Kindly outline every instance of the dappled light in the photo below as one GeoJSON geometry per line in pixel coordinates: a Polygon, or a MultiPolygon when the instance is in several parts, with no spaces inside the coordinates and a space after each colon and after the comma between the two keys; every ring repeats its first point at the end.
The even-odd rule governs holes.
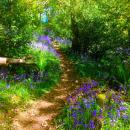
{"type": "MultiPolygon", "coordinates": [[[[31,119],[35,120],[39,120],[40,117],[41,121],[38,121],[37,124],[39,124],[39,127],[43,125],[41,124],[47,122],[47,124],[50,124],[51,120],[52,122],[54,118],[55,117],[60,113],[66,102],[66,99],[69,93],[70,95],[74,89],[75,89],[73,85],[72,86],[73,82],[71,81],[75,81],[77,80],[77,76],[75,75],[74,77],[73,72],[73,67],[69,61],[64,57],[60,51],[61,50],[57,50],[58,48],[55,49],[60,53],[61,57],[61,62],[65,65],[61,67],[64,70],[62,75],[61,80],[53,90],[48,93],[47,93],[41,97],[42,98],[38,101],[37,99],[37,104],[34,105],[36,106],[30,107],[25,111],[25,112],[21,113],[15,117],[13,126],[14,125],[15,126],[17,125],[16,129],[21,129],[19,128],[26,129],[24,128],[29,129],[29,128],[33,130],[33,129],[35,130],[35,127],[33,127],[33,123],[31,126],[26,126],[22,125],[19,127],[20,126],[16,124],[21,124],[21,121],[22,123],[24,119],[24,123],[26,124],[25,122],[29,122],[30,118],[29,118],[32,114],[31,119]],[[25,117],[21,117],[25,114],[26,112],[26,115],[25,117]],[[69,70],[71,71],[67,71],[67,68],[71,69],[69,70]],[[27,119],[28,116],[28,121],[27,119]],[[16,119],[16,123],[15,121],[16,119]]],[[[56,127],[49,125],[49,127],[54,129],[56,127]]],[[[48,126],[48,125],[46,126],[47,128],[48,126]]],[[[35,126],[35,123],[34,124],[35,126]]]]}
{"type": "Polygon", "coordinates": [[[130,13],[130,0],[101,0],[99,1],[91,0],[11,0],[0,0],[0,83],[0,130],[130,130],[130,13]]]}

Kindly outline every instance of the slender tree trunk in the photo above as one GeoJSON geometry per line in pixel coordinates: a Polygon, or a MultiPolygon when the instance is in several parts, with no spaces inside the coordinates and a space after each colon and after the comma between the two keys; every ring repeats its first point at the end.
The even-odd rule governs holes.
{"type": "Polygon", "coordinates": [[[70,0],[70,8],[71,6],[70,11],[70,13],[71,17],[70,15],[71,19],[71,24],[72,38],[72,49],[74,52],[78,52],[79,50],[79,42],[78,38],[79,40],[78,36],[79,38],[79,33],[78,26],[76,22],[75,9],[74,8],[76,4],[76,1],[70,0]]]}
{"type": "Polygon", "coordinates": [[[78,52],[80,50],[79,45],[79,39],[78,41],[79,33],[78,26],[75,20],[75,18],[72,14],[71,16],[71,28],[73,37],[72,42],[72,49],[74,52],[78,52]]]}

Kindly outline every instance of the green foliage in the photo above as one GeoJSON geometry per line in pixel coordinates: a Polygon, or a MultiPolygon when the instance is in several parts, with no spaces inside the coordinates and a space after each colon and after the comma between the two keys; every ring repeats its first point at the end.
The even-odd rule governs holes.
{"type": "Polygon", "coordinates": [[[36,50],[31,50],[31,54],[33,58],[33,62],[37,64],[37,65],[41,71],[45,69],[44,68],[46,65],[46,59],[49,57],[46,57],[45,53],[47,52],[43,52],[38,49],[36,50]]]}
{"type": "MultiPolygon", "coordinates": [[[[129,59],[127,58],[122,58],[122,55],[120,55],[116,53],[115,52],[110,50],[108,51],[106,51],[106,53],[101,60],[97,61],[89,57],[87,57],[83,55],[76,54],[71,52],[70,48],[66,47],[61,47],[62,50],[73,63],[74,64],[74,68],[77,74],[82,77],[89,77],[93,79],[97,79],[99,81],[108,82],[111,78],[115,78],[112,80],[116,80],[116,82],[118,82],[119,88],[120,84],[122,87],[125,86],[127,87],[125,88],[128,94],[130,93],[130,86],[129,88],[130,81],[129,83],[130,76],[129,63],[129,59]]],[[[113,87],[112,83],[110,87],[113,88],[114,86],[113,87]]]]}
{"type": "MultiPolygon", "coordinates": [[[[50,91],[58,82],[60,78],[61,71],[60,67],[60,63],[59,59],[49,52],[43,52],[38,50],[34,50],[30,49],[31,50],[27,53],[33,57],[33,61],[32,59],[30,62],[34,61],[37,66],[34,67],[34,63],[33,66],[20,65],[16,67],[16,66],[10,66],[9,70],[11,71],[6,79],[7,80],[0,80],[0,103],[3,107],[0,111],[2,111],[4,113],[9,111],[13,108],[19,107],[30,102],[33,99],[39,98],[42,95],[50,91]],[[28,74],[29,76],[30,77],[26,78],[23,80],[16,81],[12,79],[13,74],[28,74]],[[38,81],[34,81],[33,78],[33,74],[35,70],[38,73],[40,73],[40,78],[38,81]]],[[[36,75],[36,79],[38,75],[36,75]]]]}
{"type": "Polygon", "coordinates": [[[27,103],[28,99],[29,100],[31,96],[29,93],[29,90],[31,93],[31,89],[30,91],[27,83],[26,85],[22,83],[17,83],[17,84],[12,82],[10,85],[12,87],[8,88],[10,89],[6,88],[6,82],[5,82],[1,80],[0,82],[0,86],[1,92],[0,90],[1,99],[1,103],[6,107],[8,108],[4,108],[6,109],[4,110],[9,109],[14,105],[18,105],[19,103],[19,106],[22,102],[27,103]],[[9,108],[5,105],[8,105],[8,102],[10,104],[9,108]]]}
{"type": "Polygon", "coordinates": [[[0,55],[3,56],[14,57],[23,55],[27,52],[27,48],[26,46],[28,42],[32,39],[32,35],[34,31],[34,30],[39,24],[38,11],[35,9],[37,8],[36,1],[31,1],[33,0],[28,1],[22,0],[4,0],[0,1],[0,13],[1,17],[0,24],[1,29],[0,41],[1,47],[0,51],[0,55]]]}
{"type": "Polygon", "coordinates": [[[44,81],[45,79],[47,83],[48,82],[52,81],[53,82],[57,82],[57,80],[59,77],[59,75],[61,71],[60,64],[60,60],[55,56],[51,53],[46,51],[42,51],[38,49],[36,51],[36,49],[34,50],[30,50],[30,54],[32,55],[33,59],[33,61],[37,66],[40,72],[43,77],[44,81]],[[43,76],[46,75],[45,77],[43,76]],[[55,76],[54,74],[55,72],[55,76]]]}
{"type": "Polygon", "coordinates": [[[123,82],[121,83],[126,84],[128,81],[130,74],[130,72],[127,67],[126,67],[123,59],[117,55],[112,53],[110,54],[109,52],[109,54],[102,58],[100,65],[101,72],[102,71],[107,71],[105,72],[109,73],[108,78],[112,77],[112,76],[116,77],[118,81],[123,82]]]}
{"type": "Polygon", "coordinates": [[[77,52],[78,50],[82,54],[86,52],[93,57],[97,59],[102,57],[108,49],[112,50],[120,46],[125,46],[129,45],[129,1],[127,0],[121,1],[123,0],[116,0],[118,1],[113,0],[109,1],[109,0],[94,1],[94,0],[89,1],[79,0],[71,1],[73,0],[66,0],[68,1],[63,0],[62,2],[58,1],[54,1],[56,2],[50,0],[50,3],[47,5],[52,7],[52,9],[50,17],[50,26],[54,31],[56,34],[66,37],[71,38],[73,42],[72,45],[72,49],[75,49],[73,45],[76,44],[77,48],[77,52]],[[64,29],[62,28],[64,25],[64,29]]]}
{"type": "Polygon", "coordinates": [[[51,7],[50,13],[48,13],[49,19],[49,23],[48,27],[52,29],[53,30],[54,30],[55,35],[58,36],[67,37],[71,38],[71,31],[70,26],[71,28],[70,24],[71,26],[70,7],[70,0],[63,0],[62,2],[60,1],[49,0],[48,4],[46,5],[50,7],[51,7]]]}
{"type": "Polygon", "coordinates": [[[76,72],[76,73],[82,77],[88,77],[95,78],[99,78],[101,74],[100,73],[99,68],[97,62],[95,62],[95,61],[91,59],[81,55],[81,56],[77,54],[71,52],[70,48],[67,47],[65,48],[66,47],[62,48],[61,46],[62,51],[66,54],[70,61],[71,60],[74,64],[74,68],[76,72]]]}
{"type": "Polygon", "coordinates": [[[129,116],[128,118],[125,118],[121,117],[122,116],[124,115],[122,114],[126,115],[130,115],[130,110],[129,112],[130,104],[126,102],[125,102],[121,104],[124,106],[122,107],[126,108],[125,112],[124,110],[122,110],[121,115],[118,114],[120,113],[117,113],[118,108],[117,110],[117,108],[118,104],[116,104],[112,103],[107,105],[111,106],[109,105],[113,106],[113,109],[108,111],[108,110],[104,112],[105,119],[103,120],[105,120],[101,129],[102,130],[106,129],[111,130],[129,130],[130,128],[130,124],[129,126],[130,120],[129,116]],[[111,121],[113,120],[109,117],[110,116],[106,114],[111,113],[116,120],[115,120],[111,121]],[[118,117],[116,117],[118,116],[116,115],[121,116],[120,117],[118,117]]]}

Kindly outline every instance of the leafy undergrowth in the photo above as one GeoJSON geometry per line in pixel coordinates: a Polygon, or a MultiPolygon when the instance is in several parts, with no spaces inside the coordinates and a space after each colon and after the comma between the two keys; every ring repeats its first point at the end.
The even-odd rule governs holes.
{"type": "Polygon", "coordinates": [[[99,83],[93,80],[88,81],[90,82],[84,84],[80,87],[76,89],[70,97],[68,97],[66,105],[63,111],[57,119],[56,124],[57,122],[57,129],[62,130],[87,130],[85,129],[92,130],[90,129],[99,130],[129,130],[130,128],[130,103],[126,102],[123,97],[125,96],[120,92],[114,91],[108,88],[102,89],[99,85],[99,83]]]}
{"type": "Polygon", "coordinates": [[[116,53],[112,52],[110,53],[112,54],[107,53],[109,54],[105,56],[99,60],[95,60],[90,57],[91,56],[85,55],[81,55],[77,53],[73,53],[71,49],[71,45],[61,44],[60,43],[60,47],[62,51],[66,54],[69,60],[71,60],[72,63],[73,61],[74,67],[74,68],[77,74],[81,77],[88,77],[92,79],[94,79],[100,82],[100,83],[103,87],[103,84],[109,84],[112,89],[116,89],[117,91],[121,86],[127,93],[127,95],[130,99],[130,73],[129,66],[130,66],[129,62],[130,58],[125,59],[125,63],[120,57],[122,57],[116,53]]]}
{"type": "Polygon", "coordinates": [[[33,65],[33,67],[29,66],[10,66],[9,71],[7,72],[1,73],[0,88],[0,128],[8,127],[8,125],[11,121],[11,119],[14,115],[16,111],[17,113],[16,109],[22,108],[25,106],[30,104],[32,100],[34,100],[38,98],[44,94],[48,92],[59,82],[61,73],[60,64],[60,62],[58,58],[49,52],[37,50],[36,50],[32,52],[31,53],[34,58],[33,60],[36,64],[38,68],[36,69],[35,70],[33,65]],[[28,71],[31,70],[32,68],[32,71],[28,71]]]}
{"type": "Polygon", "coordinates": [[[69,60],[70,60],[74,63],[74,67],[76,68],[74,68],[77,73],[78,74],[82,77],[88,77],[95,78],[99,78],[100,73],[98,69],[97,63],[93,60],[93,61],[87,58],[89,57],[81,55],[80,55],[72,52],[71,47],[72,46],[68,45],[60,44],[60,48],[67,56],[69,60]]]}
{"type": "Polygon", "coordinates": [[[56,121],[57,127],[57,129],[62,130],[84,130],[88,129],[103,130],[129,130],[130,128],[130,106],[129,99],[130,95],[129,94],[130,90],[129,85],[130,83],[129,78],[129,74],[128,68],[125,68],[125,64],[121,63],[120,59],[117,56],[113,57],[117,60],[110,60],[110,58],[107,59],[108,61],[103,62],[101,62],[105,60],[98,61],[94,60],[87,56],[81,55],[74,53],[72,53],[71,48],[71,46],[62,44],[59,45],[61,49],[73,63],[75,68],[75,70],[79,76],[84,77],[90,77],[90,79],[96,79],[98,82],[91,80],[87,83],[82,85],[80,88],[76,89],[72,95],[67,99],[67,103],[63,111],[57,119],[56,121]],[[110,65],[107,65],[108,62],[109,60],[110,65]],[[114,77],[114,79],[110,78],[114,77]]]}

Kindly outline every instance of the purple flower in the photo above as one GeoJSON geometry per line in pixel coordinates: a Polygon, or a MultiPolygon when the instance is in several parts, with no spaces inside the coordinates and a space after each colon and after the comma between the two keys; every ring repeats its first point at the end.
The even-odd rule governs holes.
{"type": "Polygon", "coordinates": [[[83,87],[86,88],[88,86],[85,84],[83,84],[83,87]]]}
{"type": "Polygon", "coordinates": [[[91,108],[90,104],[85,104],[86,108],[91,108]]]}
{"type": "Polygon", "coordinates": [[[98,86],[98,82],[97,82],[93,80],[92,79],[92,84],[94,87],[98,86]]]}
{"type": "Polygon", "coordinates": [[[127,119],[128,119],[128,116],[127,115],[123,115],[122,118],[127,119]]]}
{"type": "Polygon", "coordinates": [[[46,39],[44,44],[42,41],[38,42],[35,43],[35,42],[31,44],[31,47],[35,49],[40,49],[42,51],[47,51],[52,53],[56,56],[58,57],[61,55],[59,54],[58,54],[54,48],[52,48],[51,44],[50,46],[51,42],[48,38],[47,40],[47,37],[41,37],[44,39],[45,38],[46,39]]]}
{"type": "Polygon", "coordinates": [[[82,99],[84,104],[85,104],[89,101],[85,98],[82,99]]]}
{"type": "Polygon", "coordinates": [[[120,117],[120,112],[121,111],[117,110],[117,117],[120,117]]]}
{"type": "Polygon", "coordinates": [[[92,95],[95,96],[96,96],[96,92],[94,91],[92,91],[92,95]]]}
{"type": "Polygon", "coordinates": [[[75,107],[76,109],[80,109],[82,107],[80,105],[76,105],[75,107]]]}
{"type": "Polygon", "coordinates": [[[120,85],[119,88],[120,91],[124,90],[123,89],[122,85],[120,85]]]}
{"type": "Polygon", "coordinates": [[[99,113],[102,114],[102,109],[100,109],[99,113]]]}
{"type": "Polygon", "coordinates": [[[47,51],[48,51],[48,46],[44,44],[43,43],[41,49],[47,51]]]}
{"type": "Polygon", "coordinates": [[[88,83],[90,84],[87,84],[87,89],[91,89],[92,88],[92,84],[88,83]]]}
{"type": "Polygon", "coordinates": [[[112,110],[114,108],[113,105],[109,107],[109,110],[112,110]]]}
{"type": "Polygon", "coordinates": [[[93,129],[95,128],[94,121],[92,119],[89,123],[90,128],[93,129]]]}
{"type": "Polygon", "coordinates": [[[47,42],[45,43],[51,44],[51,40],[49,36],[45,35],[46,36],[40,36],[38,39],[38,41],[40,41],[47,42]]]}
{"type": "Polygon", "coordinates": [[[72,110],[73,108],[73,106],[71,106],[70,105],[69,110],[72,110]]]}
{"type": "Polygon", "coordinates": [[[70,104],[70,97],[69,97],[66,99],[68,104],[69,102],[70,104]]]}
{"type": "Polygon", "coordinates": [[[76,119],[78,118],[74,118],[74,127],[75,129],[78,124],[80,122],[76,119]]]}
{"type": "Polygon", "coordinates": [[[62,44],[66,44],[71,45],[72,41],[68,39],[59,37],[56,37],[55,40],[60,43],[62,44]]]}
{"type": "Polygon", "coordinates": [[[121,111],[127,110],[127,108],[123,106],[122,106],[118,109],[121,111]]]}
{"type": "Polygon", "coordinates": [[[74,111],[72,114],[73,119],[74,118],[77,118],[77,113],[74,111]]]}
{"type": "Polygon", "coordinates": [[[93,112],[93,116],[96,116],[97,112],[95,109],[93,112]]]}
{"type": "Polygon", "coordinates": [[[109,112],[107,113],[109,118],[113,119],[113,117],[112,113],[109,112]]]}
{"type": "Polygon", "coordinates": [[[103,118],[103,115],[101,114],[97,117],[102,118],[103,118]]]}

